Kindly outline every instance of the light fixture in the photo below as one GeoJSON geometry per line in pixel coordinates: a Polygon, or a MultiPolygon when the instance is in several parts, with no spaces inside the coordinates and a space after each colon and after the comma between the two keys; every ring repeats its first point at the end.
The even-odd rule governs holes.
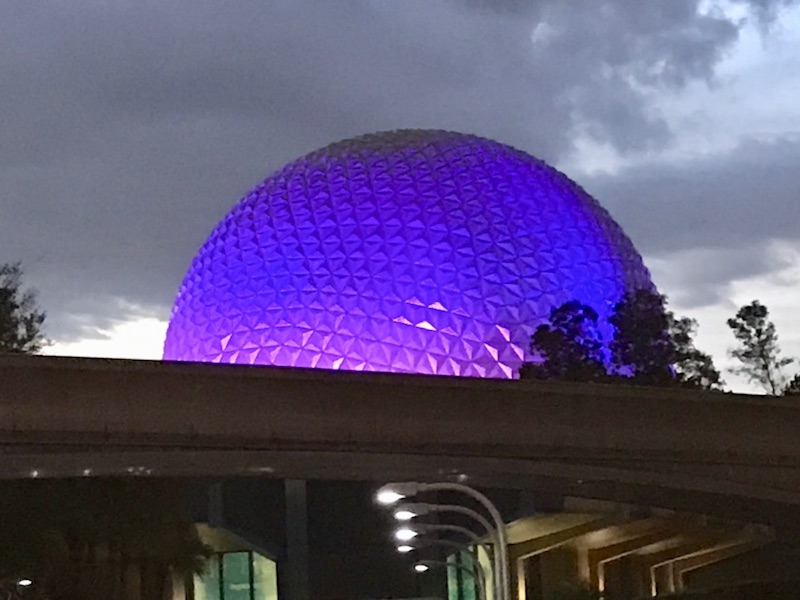
{"type": "Polygon", "coordinates": [[[414,565],[414,570],[419,573],[422,573],[428,571],[430,567],[428,565],[421,563],[417,563],[419,564],[414,565]]]}
{"type": "Polygon", "coordinates": [[[391,489],[385,489],[381,488],[376,495],[376,499],[379,504],[386,505],[390,505],[394,504],[405,497],[405,496],[391,489]]]}
{"type": "Polygon", "coordinates": [[[426,484],[415,482],[399,482],[395,483],[390,483],[383,486],[379,489],[376,495],[377,502],[384,505],[391,505],[406,497],[413,496],[420,492],[425,490],[426,484]]]}
{"type": "Polygon", "coordinates": [[[396,530],[394,535],[397,540],[402,542],[406,542],[411,540],[418,536],[418,532],[413,529],[406,527],[396,530]]]}
{"type": "Polygon", "coordinates": [[[17,585],[23,587],[27,587],[31,586],[33,582],[31,579],[27,578],[22,578],[17,581],[17,585]]]}
{"type": "Polygon", "coordinates": [[[429,515],[428,514],[437,510],[437,505],[426,503],[403,503],[396,507],[394,515],[397,520],[409,520],[419,516],[429,515]]]}
{"type": "Polygon", "coordinates": [[[414,550],[414,546],[409,545],[405,544],[406,545],[401,545],[397,546],[397,550],[398,552],[403,554],[408,553],[414,550]]]}
{"type": "MultiPolygon", "coordinates": [[[[491,517],[488,521],[484,516],[470,508],[458,505],[414,504],[405,504],[396,508],[397,519],[405,517],[410,518],[431,512],[457,512],[471,517],[481,523],[496,549],[496,557],[492,564],[495,586],[495,600],[512,600],[508,553],[508,542],[505,523],[499,511],[489,498],[471,486],[455,482],[436,482],[430,483],[411,481],[389,483],[379,489],[376,498],[381,504],[388,505],[394,504],[403,498],[412,497],[420,493],[442,491],[463,493],[482,505],[491,517]]],[[[459,528],[459,532],[474,538],[477,543],[481,543],[480,538],[473,532],[465,528],[459,528]]],[[[396,538],[400,541],[408,541],[415,536],[404,539],[396,538]]],[[[428,529],[419,529],[424,533],[428,529]]]]}

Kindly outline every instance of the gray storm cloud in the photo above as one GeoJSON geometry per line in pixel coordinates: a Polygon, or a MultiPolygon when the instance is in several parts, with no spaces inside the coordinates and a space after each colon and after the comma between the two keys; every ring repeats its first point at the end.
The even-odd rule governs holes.
{"type": "MultiPolygon", "coordinates": [[[[210,230],[242,194],[284,163],[329,142],[370,131],[408,127],[446,128],[492,137],[555,163],[571,152],[578,130],[626,154],[667,147],[675,134],[647,98],[661,90],[679,90],[691,82],[713,82],[716,66],[737,41],[740,25],[718,11],[702,12],[694,0],[587,2],[496,0],[373,2],[237,2],[235,10],[218,2],[167,3],[154,1],[101,3],[75,2],[5,3],[0,10],[0,113],[4,118],[0,147],[0,260],[22,260],[48,311],[51,336],[64,340],[81,336],[135,312],[165,316],[191,258],[210,230]]],[[[675,174],[657,169],[597,182],[601,199],[613,209],[645,252],[668,252],[678,244],[695,244],[706,235],[724,237],[749,218],[751,195],[690,168],[675,182],[675,174]],[[713,221],[715,230],[679,228],[658,242],[650,242],[650,214],[639,200],[646,185],[660,188],[647,194],[682,208],[694,181],[705,190],[700,220],[713,221]]],[[[770,20],[785,2],[750,1],[758,18],[770,20]]],[[[777,177],[773,197],[784,198],[778,188],[794,180],[777,177]]],[[[755,176],[774,181],[770,171],[755,176]]]]}
{"type": "Polygon", "coordinates": [[[587,178],[584,183],[611,211],[645,256],[672,257],[680,267],[681,301],[684,306],[705,306],[721,300],[731,280],[780,270],[787,265],[771,255],[771,244],[776,241],[800,243],[800,170],[800,136],[788,136],[773,142],[746,141],[727,154],[709,156],[701,160],[635,168],[616,176],[602,175],[587,178]]]}

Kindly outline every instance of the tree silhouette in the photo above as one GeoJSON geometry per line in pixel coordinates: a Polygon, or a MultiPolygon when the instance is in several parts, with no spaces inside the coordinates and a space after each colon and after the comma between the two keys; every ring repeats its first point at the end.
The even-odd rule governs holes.
{"type": "Polygon", "coordinates": [[[0,487],[0,578],[15,581],[22,576],[34,580],[36,594],[49,600],[75,600],[87,598],[104,598],[108,600],[126,600],[133,585],[139,589],[134,596],[143,600],[164,598],[167,584],[171,575],[184,578],[203,571],[209,550],[199,539],[192,523],[185,513],[182,486],[172,481],[116,478],[100,479],[83,479],[25,480],[4,482],[0,487]]]}
{"type": "Polygon", "coordinates": [[[614,335],[606,349],[599,333],[598,314],[594,309],[577,301],[571,301],[551,310],[549,322],[538,327],[531,340],[531,347],[535,361],[524,365],[520,371],[520,378],[550,379],[578,381],[602,381],[662,386],[679,386],[704,389],[718,389],[722,384],[719,371],[714,367],[711,357],[695,348],[693,339],[698,324],[690,318],[676,318],[673,312],[666,310],[666,297],[650,290],[636,290],[625,295],[615,306],[609,322],[614,328],[614,335]]]}
{"type": "Polygon", "coordinates": [[[697,321],[686,317],[676,318],[672,312],[668,310],[667,315],[669,323],[670,334],[674,347],[675,356],[673,365],[678,382],[685,387],[705,389],[721,389],[723,383],[720,372],[716,368],[710,355],[699,350],[694,345],[694,338],[697,328],[697,321]]]}
{"type": "Polygon", "coordinates": [[[800,396],[800,373],[798,373],[789,381],[783,389],[782,394],[786,396],[800,396]]]}
{"type": "Polygon", "coordinates": [[[612,363],[617,374],[627,378],[630,383],[661,386],[678,386],[703,389],[719,389],[722,384],[720,373],[714,366],[712,358],[695,347],[693,339],[696,332],[697,321],[686,317],[677,318],[666,306],[666,297],[651,290],[641,289],[627,294],[618,302],[610,319],[615,331],[610,347],[612,363]]]}
{"type": "Polygon", "coordinates": [[[584,381],[599,380],[606,376],[603,358],[603,346],[598,330],[598,315],[595,310],[577,301],[571,301],[551,310],[548,324],[543,324],[538,327],[531,340],[531,349],[538,361],[532,363],[526,363],[520,371],[521,378],[553,379],[575,381],[584,381]]]}
{"type": "Polygon", "coordinates": [[[770,396],[782,394],[785,378],[782,372],[783,368],[794,361],[790,358],[781,358],[777,335],[774,323],[770,321],[768,308],[756,299],[749,304],[741,307],[733,318],[728,319],[727,323],[740,345],[729,353],[740,362],[741,366],[731,369],[732,372],[746,376],[750,381],[759,383],[770,396]]]}
{"type": "Polygon", "coordinates": [[[666,312],[664,296],[646,289],[640,289],[627,294],[615,305],[613,313],[609,320],[615,330],[613,338],[609,346],[613,368],[616,374],[626,377],[632,382],[648,385],[669,385],[674,383],[675,377],[672,365],[676,359],[674,344],[670,334],[670,319],[666,312]]]}
{"type": "Polygon", "coordinates": [[[35,290],[23,289],[22,284],[23,273],[20,263],[7,263],[0,265],[0,352],[19,353],[35,353],[41,350],[47,343],[42,331],[42,326],[45,319],[45,313],[38,308],[37,297],[35,290]]]}

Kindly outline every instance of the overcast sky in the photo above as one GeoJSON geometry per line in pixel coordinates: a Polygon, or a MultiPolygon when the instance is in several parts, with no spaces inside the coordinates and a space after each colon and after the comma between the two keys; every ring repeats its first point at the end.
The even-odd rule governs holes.
{"type": "MultiPolygon", "coordinates": [[[[601,201],[626,229],[676,311],[700,320],[699,344],[724,368],[733,339],[724,322],[739,306],[757,297],[770,307],[786,354],[800,356],[800,3],[790,0],[700,2],[693,0],[478,0],[162,1],[148,0],[101,2],[86,0],[21,2],[0,0],[0,262],[22,261],[28,283],[39,289],[54,353],[159,358],[170,305],[191,259],[214,225],[244,193],[288,161],[334,141],[367,132],[408,127],[448,129],[481,135],[514,145],[557,166],[601,201]]],[[[726,374],[730,386],[744,390],[743,383],[726,374]]]]}

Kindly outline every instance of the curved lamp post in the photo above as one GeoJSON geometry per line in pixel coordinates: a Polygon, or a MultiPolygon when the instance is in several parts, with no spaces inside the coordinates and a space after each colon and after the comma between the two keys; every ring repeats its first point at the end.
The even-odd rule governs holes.
{"type": "MultiPolygon", "coordinates": [[[[397,547],[398,552],[406,554],[423,547],[436,546],[441,546],[453,549],[468,556],[473,566],[474,573],[471,574],[476,581],[481,591],[483,600],[486,600],[486,578],[481,564],[475,552],[469,547],[447,539],[415,537],[413,543],[408,543],[397,547]]],[[[458,568],[460,565],[449,565],[458,568]]]]}
{"type": "Polygon", "coordinates": [[[488,512],[494,524],[493,530],[497,538],[497,586],[499,591],[498,600],[510,600],[510,582],[508,562],[508,545],[504,521],[495,505],[483,494],[471,487],[460,483],[446,482],[427,483],[419,482],[400,482],[387,484],[378,490],[375,500],[384,505],[392,505],[405,498],[412,497],[422,492],[433,491],[450,491],[462,493],[469,496],[481,504],[488,512]]]}
{"type": "Polygon", "coordinates": [[[496,555],[494,560],[489,560],[492,568],[495,596],[498,600],[502,600],[501,578],[502,574],[498,572],[499,552],[499,540],[491,523],[480,513],[470,508],[458,505],[451,505],[428,503],[401,503],[394,508],[394,518],[400,522],[410,521],[420,516],[424,516],[433,513],[444,513],[449,512],[461,514],[470,517],[481,525],[495,550],[496,555]]]}
{"type": "MultiPolygon", "coordinates": [[[[401,544],[398,547],[398,551],[405,552],[413,550],[412,542],[425,533],[445,532],[450,533],[456,533],[466,536],[469,542],[478,546],[484,546],[483,538],[468,528],[450,524],[442,524],[414,523],[402,526],[394,531],[394,539],[401,544]]],[[[493,562],[493,579],[495,590],[495,597],[500,599],[502,593],[498,576],[498,562],[496,558],[493,562]]]]}
{"type": "Polygon", "coordinates": [[[440,532],[458,533],[465,536],[473,543],[477,545],[483,545],[483,541],[481,537],[474,532],[467,528],[455,525],[447,524],[422,524],[416,523],[403,526],[395,531],[394,536],[397,541],[402,542],[408,542],[420,535],[425,533],[440,532]]]}
{"type": "Polygon", "coordinates": [[[406,521],[432,513],[449,512],[465,515],[477,521],[486,531],[487,535],[494,536],[494,528],[490,522],[482,515],[476,511],[469,508],[458,505],[448,505],[428,503],[404,503],[399,505],[395,508],[394,517],[400,521],[406,521]]]}

